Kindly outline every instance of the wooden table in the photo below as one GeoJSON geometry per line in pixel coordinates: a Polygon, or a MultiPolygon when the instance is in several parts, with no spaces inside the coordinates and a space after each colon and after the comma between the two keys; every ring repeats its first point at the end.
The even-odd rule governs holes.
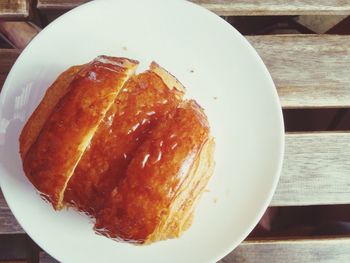
{"type": "Polygon", "coordinates": [[[0,0],[0,20],[22,20],[28,18],[30,13],[30,1],[28,0],[0,0]]]}
{"type": "MultiPolygon", "coordinates": [[[[248,36],[248,40],[255,47],[267,66],[275,82],[283,109],[315,109],[321,113],[321,109],[328,108],[344,109],[350,107],[350,35],[292,35],[270,35],[248,36]]],[[[307,132],[287,133],[285,157],[281,178],[271,205],[281,207],[294,206],[350,204],[350,131],[307,132]]],[[[248,239],[221,261],[221,263],[250,262],[350,262],[350,236],[336,236],[329,237],[276,237],[248,239]]],[[[279,15],[298,15],[302,14],[315,15],[350,15],[350,0],[289,0],[195,0],[194,2],[202,5],[220,15],[230,16],[279,15]]],[[[85,2],[81,0],[49,0],[27,1],[0,0],[0,19],[25,19],[33,12],[37,12],[41,15],[53,10],[67,10],[85,2]]],[[[56,262],[48,254],[35,248],[32,242],[23,237],[25,233],[15,220],[0,193],[0,236],[10,236],[23,238],[10,246],[17,246],[21,242],[27,246],[29,252],[9,258],[21,262],[56,262]]],[[[0,49],[0,87],[20,51],[15,49],[0,49]]]]}

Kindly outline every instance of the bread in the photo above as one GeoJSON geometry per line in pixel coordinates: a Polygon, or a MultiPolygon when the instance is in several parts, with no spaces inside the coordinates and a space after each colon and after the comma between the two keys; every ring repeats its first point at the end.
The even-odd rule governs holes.
{"type": "Polygon", "coordinates": [[[147,135],[147,131],[157,123],[159,119],[175,110],[182,98],[184,89],[177,82],[175,86],[166,86],[162,79],[170,76],[165,71],[161,72],[161,68],[152,64],[151,69],[141,74],[132,77],[128,80],[119,94],[115,102],[109,110],[99,127],[89,147],[85,152],[75,170],[74,175],[68,184],[65,194],[65,201],[74,205],[83,211],[93,215],[98,211],[105,202],[104,197],[107,193],[111,192],[123,177],[126,168],[136,151],[147,135]],[[155,73],[155,68],[158,73],[155,73]]]}
{"type": "Polygon", "coordinates": [[[139,62],[130,59],[101,56],[90,63],[72,67],[60,75],[47,91],[43,99],[24,127],[20,137],[20,151],[25,174],[45,199],[49,201],[56,210],[69,206],[88,214],[96,219],[95,231],[115,239],[144,244],[178,236],[190,226],[194,208],[212,174],[214,166],[213,156],[214,148],[214,141],[210,134],[209,124],[202,108],[193,100],[183,100],[185,89],[177,79],[154,62],[150,65],[150,69],[138,75],[133,74],[139,62]]]}
{"type": "Polygon", "coordinates": [[[97,217],[96,226],[97,231],[108,234],[111,238],[119,238],[141,243],[147,243],[167,238],[169,236],[178,236],[181,232],[186,219],[191,216],[193,204],[195,203],[197,187],[202,188],[199,181],[206,182],[212,165],[212,158],[204,164],[200,163],[212,154],[212,140],[208,140],[209,126],[198,105],[192,101],[184,101],[176,110],[172,116],[166,116],[151,132],[148,138],[139,148],[128,166],[124,180],[113,190],[104,208],[97,217]]]}
{"type": "Polygon", "coordinates": [[[73,79],[76,74],[83,66],[73,66],[61,74],[57,79],[48,89],[44,97],[41,102],[37,108],[33,113],[21,132],[20,139],[20,153],[22,158],[26,157],[27,152],[36,139],[43,126],[56,105],[60,99],[62,97],[66,94],[70,86],[69,84],[73,79]]]}

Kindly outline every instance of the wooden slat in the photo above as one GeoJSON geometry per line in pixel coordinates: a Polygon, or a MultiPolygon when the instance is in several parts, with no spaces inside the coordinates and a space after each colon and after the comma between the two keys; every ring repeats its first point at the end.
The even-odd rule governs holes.
{"type": "Polygon", "coordinates": [[[29,260],[23,259],[25,260],[0,260],[0,263],[31,263],[31,261],[29,260]]]}
{"type": "Polygon", "coordinates": [[[11,211],[7,205],[7,204],[1,191],[0,189],[0,234],[20,234],[25,233],[11,212],[11,211]]]}
{"type": "Polygon", "coordinates": [[[9,20],[18,19],[23,19],[28,17],[29,15],[29,9],[30,5],[29,0],[0,0],[0,20],[6,20],[11,19],[9,20]]]}
{"type": "Polygon", "coordinates": [[[5,39],[13,46],[16,48],[21,50],[25,48],[34,37],[40,32],[40,28],[32,23],[28,22],[10,21],[3,21],[1,22],[0,23],[0,32],[4,38],[5,39]]]}
{"type": "MultiPolygon", "coordinates": [[[[335,15],[341,15],[350,14],[350,4],[348,0],[292,0],[288,1],[284,0],[211,0],[192,0],[192,2],[196,3],[218,14],[227,16],[232,15],[242,15],[240,16],[249,15],[312,15],[320,14],[335,15]]],[[[38,0],[38,8],[43,9],[70,9],[88,1],[89,0],[38,0]]]]}
{"type": "MultiPolygon", "coordinates": [[[[251,44],[255,47],[267,66],[272,76],[277,87],[281,102],[283,108],[310,108],[333,107],[350,107],[350,44],[350,36],[321,35],[317,36],[307,35],[285,35],[275,36],[251,36],[247,37],[251,44]]],[[[0,50],[0,85],[1,87],[9,67],[4,65],[9,65],[16,55],[6,50],[0,50]]]]}
{"type": "Polygon", "coordinates": [[[287,134],[285,143],[285,157],[281,177],[276,191],[271,204],[273,206],[289,206],[333,204],[350,204],[350,196],[349,192],[350,186],[350,132],[326,132],[322,133],[303,133],[287,134]]]}
{"type": "Polygon", "coordinates": [[[231,15],[247,16],[256,15],[314,15],[318,14],[334,15],[350,14],[350,2],[346,0],[277,0],[193,0],[192,2],[197,3],[220,15],[230,16],[231,15]]]}
{"type": "Polygon", "coordinates": [[[4,82],[12,66],[17,58],[19,54],[19,51],[14,49],[0,49],[0,89],[1,91],[4,82]]]}
{"type": "Polygon", "coordinates": [[[64,10],[71,9],[84,3],[90,1],[88,0],[38,0],[37,4],[37,8],[41,9],[42,10],[64,10]]]}
{"type": "MultiPolygon", "coordinates": [[[[317,263],[331,263],[335,262],[340,263],[347,263],[350,252],[350,238],[342,237],[337,238],[309,239],[299,239],[280,241],[282,240],[258,240],[254,241],[250,240],[246,240],[227,256],[219,261],[218,263],[237,263],[246,262],[244,263],[268,262],[272,263],[277,262],[300,263],[300,262],[317,263]]],[[[54,263],[58,262],[48,254],[46,252],[42,251],[39,256],[39,263],[54,263]]]]}
{"type": "Polygon", "coordinates": [[[350,107],[350,36],[322,35],[271,35],[267,36],[249,36],[248,39],[258,52],[267,66],[277,87],[282,106],[285,108],[328,107],[350,107]]]}
{"type": "MultiPolygon", "coordinates": [[[[286,141],[285,159],[281,177],[271,205],[277,206],[341,204],[350,203],[350,180],[349,176],[350,166],[350,132],[338,132],[328,133],[305,133],[287,134],[286,141]]],[[[1,194],[0,197],[0,233],[23,233],[23,231],[14,218],[6,204],[1,194]]]]}
{"type": "Polygon", "coordinates": [[[240,263],[242,262],[247,263],[266,262],[275,263],[279,262],[298,263],[302,262],[315,263],[345,263],[349,262],[350,254],[350,237],[346,237],[342,238],[312,239],[300,239],[281,241],[276,240],[254,241],[245,241],[226,257],[217,263],[240,263]]]}
{"type": "MultiPolygon", "coordinates": [[[[262,240],[256,241],[246,240],[227,256],[217,263],[239,263],[243,262],[247,263],[266,262],[279,262],[298,263],[303,262],[314,263],[331,263],[335,262],[340,263],[347,263],[348,257],[350,254],[350,238],[330,238],[326,239],[299,239],[283,241],[277,240],[262,240]]],[[[46,252],[42,251],[39,256],[39,263],[54,263],[58,262],[48,254],[46,252]]]]}
{"type": "Polygon", "coordinates": [[[56,260],[47,253],[45,251],[41,251],[39,254],[39,263],[58,263],[58,261],[56,260]]]}

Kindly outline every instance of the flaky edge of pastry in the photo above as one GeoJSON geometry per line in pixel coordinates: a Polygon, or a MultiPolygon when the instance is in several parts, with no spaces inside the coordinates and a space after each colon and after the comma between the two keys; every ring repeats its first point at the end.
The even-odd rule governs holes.
{"type": "Polygon", "coordinates": [[[20,155],[23,160],[31,146],[35,141],[38,135],[42,129],[47,119],[50,115],[59,101],[69,90],[69,85],[74,78],[75,74],[85,65],[76,65],[78,66],[73,66],[68,69],[60,74],[57,78],[46,91],[41,101],[27,121],[23,128],[19,138],[20,146],[20,155]]]}
{"type": "Polygon", "coordinates": [[[155,62],[153,61],[150,65],[149,67],[150,71],[154,72],[156,74],[162,79],[166,86],[170,89],[175,89],[178,93],[180,95],[177,95],[181,98],[186,91],[185,87],[182,85],[178,79],[162,67],[155,62]]]}
{"type": "Polygon", "coordinates": [[[209,137],[207,141],[203,145],[186,176],[185,180],[178,191],[172,202],[168,210],[168,213],[163,215],[155,231],[147,238],[143,244],[149,244],[158,241],[167,239],[180,237],[182,233],[188,229],[192,224],[192,222],[194,211],[209,181],[213,174],[215,163],[213,158],[215,147],[215,142],[213,137],[209,137]]]}
{"type": "MultiPolygon", "coordinates": [[[[116,62],[109,60],[104,56],[100,56],[91,62],[83,65],[72,66],[67,70],[60,74],[47,90],[43,98],[26,123],[19,137],[20,153],[23,163],[29,150],[35,142],[40,133],[44,127],[45,124],[59,102],[70,90],[70,84],[77,74],[87,65],[98,59],[101,63],[109,63],[126,68],[129,70],[122,85],[118,89],[118,94],[127,80],[134,74],[139,62],[131,59],[120,57],[118,58],[123,60],[123,63],[116,64],[116,62]],[[66,81],[64,85],[59,85],[60,81],[66,81]],[[67,80],[63,78],[67,76],[67,80]],[[69,74],[68,76],[64,74],[69,74]]],[[[61,210],[64,206],[63,201],[64,193],[70,178],[73,175],[75,168],[79,162],[81,157],[98,127],[98,125],[96,125],[95,129],[91,130],[82,140],[81,144],[79,145],[79,149],[81,152],[80,156],[74,166],[72,166],[68,173],[67,179],[64,186],[61,191],[57,202],[51,202],[55,210],[61,210]]],[[[50,194],[43,193],[38,189],[41,196],[48,200],[52,200],[50,194]]],[[[106,113],[108,110],[114,101],[107,107],[106,113]]],[[[102,116],[99,123],[103,120],[102,116]]]]}

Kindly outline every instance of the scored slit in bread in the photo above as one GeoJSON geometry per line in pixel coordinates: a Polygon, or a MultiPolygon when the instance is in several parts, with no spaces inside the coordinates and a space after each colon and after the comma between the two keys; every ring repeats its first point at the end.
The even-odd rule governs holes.
{"type": "MultiPolygon", "coordinates": [[[[50,93],[58,97],[52,101],[58,103],[55,105],[50,105],[52,109],[40,130],[36,128],[37,136],[31,136],[31,138],[37,137],[28,148],[22,147],[24,156],[23,161],[24,171],[29,179],[46,199],[50,201],[56,210],[62,208],[62,200],[66,185],[82,155],[86,148],[89,144],[99,124],[117,96],[120,90],[129,77],[134,74],[138,62],[124,58],[116,58],[101,56],[96,59],[92,62],[82,67],[74,76],[71,81],[68,81],[61,86],[57,84],[51,87],[50,93]],[[65,90],[65,92],[55,92],[59,89],[65,90]],[[63,89],[64,85],[70,86],[63,89]],[[58,98],[59,94],[63,97],[58,98]]],[[[48,100],[43,100],[35,112],[37,116],[45,115],[42,112],[48,109],[44,105],[48,100]]],[[[25,136],[31,134],[31,131],[21,135],[21,144],[25,145],[25,136]]],[[[33,124],[27,127],[33,130],[38,126],[33,123],[37,119],[28,121],[33,124]]]]}
{"type": "Polygon", "coordinates": [[[97,131],[92,140],[89,147],[84,153],[81,159],[76,167],[73,175],[68,183],[67,188],[64,194],[64,201],[72,205],[82,211],[91,215],[95,215],[101,208],[104,204],[105,198],[118,184],[123,178],[127,167],[138,148],[143,142],[149,131],[166,115],[174,111],[182,99],[184,92],[183,86],[172,76],[158,65],[152,62],[149,70],[143,73],[131,77],[125,84],[118,95],[112,106],[99,126],[97,131]]]}

